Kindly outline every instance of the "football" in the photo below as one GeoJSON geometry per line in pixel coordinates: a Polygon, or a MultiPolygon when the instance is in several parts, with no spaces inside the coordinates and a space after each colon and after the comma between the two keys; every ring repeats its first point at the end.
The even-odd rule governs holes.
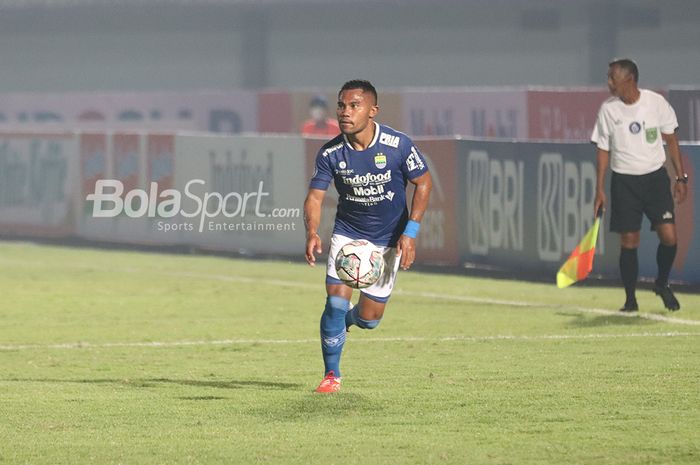
{"type": "Polygon", "coordinates": [[[360,289],[368,287],[377,282],[383,273],[385,264],[381,250],[367,240],[355,240],[344,245],[337,254],[335,260],[335,266],[339,279],[352,288],[360,289]]]}

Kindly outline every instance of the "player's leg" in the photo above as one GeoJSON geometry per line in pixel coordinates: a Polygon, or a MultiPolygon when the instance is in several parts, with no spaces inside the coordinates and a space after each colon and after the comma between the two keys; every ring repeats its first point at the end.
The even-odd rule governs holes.
{"type": "Polygon", "coordinates": [[[326,300],[320,323],[321,346],[324,363],[324,379],[316,390],[318,392],[335,392],[339,389],[341,376],[339,364],[346,335],[345,316],[349,309],[352,289],[344,284],[338,279],[333,258],[344,244],[352,240],[343,236],[332,235],[327,265],[326,286],[326,300]]]}
{"type": "Polygon", "coordinates": [[[363,329],[375,329],[380,323],[383,316],[386,305],[390,297],[394,287],[399,267],[399,260],[396,254],[396,249],[386,247],[383,251],[385,263],[385,270],[378,282],[367,288],[362,290],[359,302],[347,313],[345,321],[348,328],[354,325],[363,329]]]}
{"type": "Polygon", "coordinates": [[[621,241],[621,247],[619,259],[620,276],[625,290],[626,298],[625,303],[621,309],[623,311],[634,311],[638,310],[638,305],[636,299],[636,285],[638,278],[638,254],[637,252],[640,241],[640,231],[633,232],[620,233],[621,241]]]}
{"type": "Polygon", "coordinates": [[[667,286],[670,273],[677,251],[677,237],[675,224],[669,223],[656,224],[655,229],[659,239],[659,244],[657,250],[656,258],[658,267],[658,273],[656,281],[656,285],[662,287],[667,286]]]}
{"type": "Polygon", "coordinates": [[[377,297],[371,296],[365,293],[362,293],[358,302],[346,315],[345,322],[347,328],[354,325],[362,329],[375,329],[381,322],[388,299],[379,301],[377,297]]]}
{"type": "Polygon", "coordinates": [[[636,285],[638,278],[638,256],[637,251],[640,240],[640,233],[643,211],[643,203],[641,179],[637,176],[624,175],[613,173],[611,181],[611,231],[620,233],[621,245],[619,260],[620,275],[625,291],[626,299],[621,311],[635,311],[639,309],[636,299],[636,285]]]}
{"type": "Polygon", "coordinates": [[[660,241],[657,250],[656,258],[658,269],[658,274],[655,283],[654,292],[660,296],[666,308],[673,311],[680,309],[680,304],[669,287],[668,281],[677,250],[677,238],[675,222],[674,204],[670,188],[670,181],[664,168],[650,177],[650,185],[647,190],[649,196],[645,210],[660,241]]]}
{"type": "Polygon", "coordinates": [[[657,250],[656,258],[658,269],[658,273],[654,288],[654,292],[659,295],[668,310],[675,311],[680,309],[680,304],[669,286],[668,281],[671,270],[677,251],[677,246],[676,229],[674,224],[665,223],[656,226],[656,231],[660,241],[657,250]]]}

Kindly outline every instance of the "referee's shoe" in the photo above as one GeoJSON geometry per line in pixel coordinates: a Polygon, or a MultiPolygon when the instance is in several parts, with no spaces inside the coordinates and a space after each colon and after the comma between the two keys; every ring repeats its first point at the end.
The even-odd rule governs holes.
{"type": "Polygon", "coordinates": [[[669,284],[661,285],[657,282],[654,287],[654,291],[656,295],[660,296],[666,308],[671,311],[675,311],[680,310],[680,305],[678,301],[671,290],[669,284]]]}

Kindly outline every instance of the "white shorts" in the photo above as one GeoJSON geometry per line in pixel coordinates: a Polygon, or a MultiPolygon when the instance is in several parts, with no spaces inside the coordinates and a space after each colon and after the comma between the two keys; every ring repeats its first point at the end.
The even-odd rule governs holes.
{"type": "MultiPolygon", "coordinates": [[[[382,251],[385,262],[385,268],[383,273],[379,280],[373,285],[360,290],[373,300],[380,302],[384,302],[388,301],[393,289],[395,283],[400,262],[396,248],[388,247],[379,247],[382,251]]],[[[354,239],[338,234],[333,234],[331,240],[327,264],[327,278],[331,278],[331,282],[335,281],[339,281],[335,266],[335,258],[341,248],[354,239]]]]}

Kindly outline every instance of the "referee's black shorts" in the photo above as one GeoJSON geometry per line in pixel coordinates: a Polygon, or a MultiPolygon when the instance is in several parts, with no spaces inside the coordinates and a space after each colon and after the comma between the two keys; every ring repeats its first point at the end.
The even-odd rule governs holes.
{"type": "Polygon", "coordinates": [[[674,203],[666,168],[662,167],[656,171],[642,175],[630,175],[613,172],[611,182],[611,219],[610,230],[619,233],[640,231],[643,213],[650,220],[652,229],[657,225],[663,223],[675,223],[674,203]]]}

